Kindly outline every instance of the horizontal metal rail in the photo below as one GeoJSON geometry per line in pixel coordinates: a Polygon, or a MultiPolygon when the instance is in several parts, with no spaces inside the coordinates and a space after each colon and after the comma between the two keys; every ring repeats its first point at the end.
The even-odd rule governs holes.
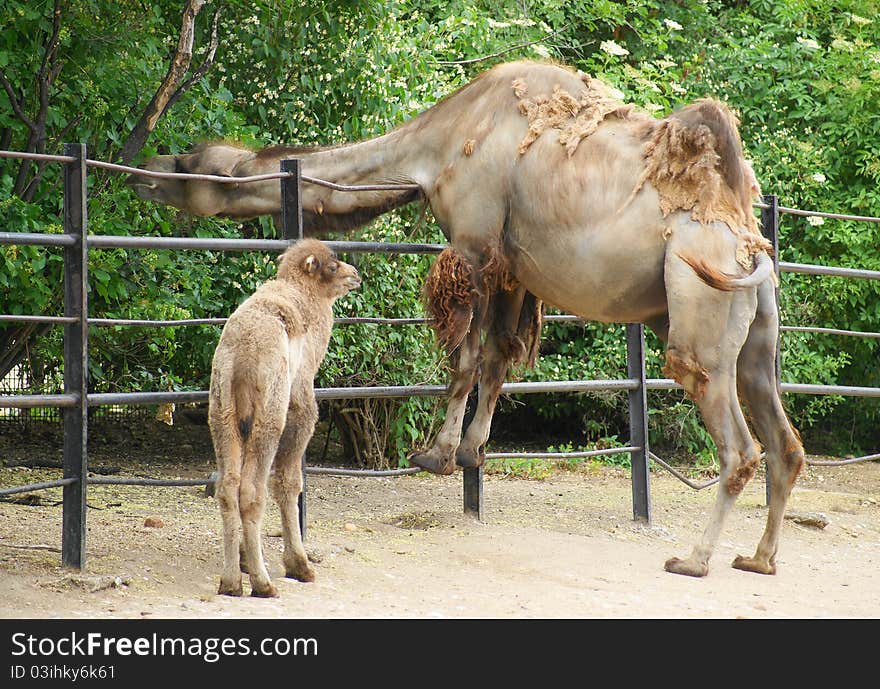
{"type": "Polygon", "coordinates": [[[788,383],[781,383],[781,390],[785,393],[823,395],[859,396],[872,397],[880,397],[880,388],[851,386],[823,385],[788,383]]]}
{"type": "Polygon", "coordinates": [[[7,314],[5,315],[0,315],[0,322],[26,322],[56,324],[63,324],[80,322],[77,317],[67,317],[32,315],[23,315],[7,314]]]}
{"type": "MultiPolygon", "coordinates": [[[[568,393],[634,390],[639,386],[636,379],[613,379],[611,380],[549,381],[506,383],[501,388],[501,394],[568,393]]],[[[416,397],[444,396],[447,390],[446,385],[411,385],[406,386],[331,387],[315,389],[317,400],[416,397]]],[[[105,393],[88,393],[88,406],[125,405],[144,405],[164,403],[200,403],[208,401],[208,391],[169,391],[163,392],[105,393]]],[[[880,397],[880,388],[848,386],[781,383],[782,393],[880,397]]],[[[24,395],[0,396],[0,408],[69,407],[76,406],[76,395],[24,395]]],[[[682,389],[682,385],[671,379],[646,379],[646,388],[650,390],[663,390],[682,389]]]]}
{"type": "Polygon", "coordinates": [[[800,332],[820,334],[825,334],[839,336],[849,336],[869,338],[880,338],[880,333],[872,332],[853,331],[829,328],[813,327],[785,326],[780,326],[780,331],[785,332],[800,332]]]}
{"type": "Polygon", "coordinates": [[[0,489],[0,496],[12,495],[22,493],[48,489],[70,485],[79,481],[77,477],[70,477],[50,481],[32,484],[0,489]]]}
{"type": "Polygon", "coordinates": [[[872,454],[859,457],[834,460],[817,460],[807,459],[806,464],[813,466],[839,466],[853,464],[868,461],[875,461],[880,460],[880,454],[872,454]]]}
{"type": "Polygon", "coordinates": [[[0,408],[17,408],[21,409],[30,408],[69,408],[77,406],[79,397],[75,394],[49,394],[47,395],[8,395],[0,396],[0,408]]]}
{"type": "Polygon", "coordinates": [[[416,467],[397,469],[378,470],[360,469],[350,469],[326,467],[307,466],[305,470],[307,474],[317,475],[381,477],[394,477],[414,474],[423,471],[423,469],[416,467]]]}
{"type": "MultiPolygon", "coordinates": [[[[87,242],[89,248],[144,248],[180,250],[255,251],[271,250],[282,251],[290,245],[288,240],[203,238],[110,235],[88,235],[87,242]]],[[[438,253],[445,248],[446,244],[364,242],[350,241],[327,241],[326,243],[335,251],[342,253],[391,253],[424,254],[438,253]]]]}
{"type": "Polygon", "coordinates": [[[56,246],[60,247],[73,246],[77,243],[77,239],[73,235],[63,234],[37,233],[15,232],[0,232],[0,245],[24,245],[47,246],[56,246]]]}
{"type": "Polygon", "coordinates": [[[847,220],[873,222],[880,222],[880,218],[875,217],[846,214],[842,214],[826,212],[810,211],[780,206],[778,206],[778,211],[782,214],[788,214],[800,216],[820,217],[825,218],[847,220]]]}
{"type": "Polygon", "coordinates": [[[585,458],[631,452],[641,450],[641,447],[633,446],[624,446],[626,447],[595,449],[595,450],[564,452],[529,452],[525,451],[517,452],[498,452],[496,453],[488,452],[484,455],[486,460],[496,460],[526,458],[535,459],[549,459],[554,460],[558,459],[581,458],[585,458]]]}
{"type": "Polygon", "coordinates": [[[867,270],[837,267],[830,267],[818,265],[780,262],[779,267],[781,272],[789,272],[816,275],[844,277],[876,280],[880,279],[880,271],[867,270]]]}
{"type": "Polygon", "coordinates": [[[112,477],[89,477],[86,482],[90,485],[122,485],[145,486],[198,486],[210,484],[214,482],[212,478],[198,479],[168,479],[112,477]]]}

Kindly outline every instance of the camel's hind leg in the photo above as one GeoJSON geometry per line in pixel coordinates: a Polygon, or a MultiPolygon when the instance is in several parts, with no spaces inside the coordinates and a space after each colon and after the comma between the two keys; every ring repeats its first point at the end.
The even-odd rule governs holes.
{"type": "Polygon", "coordinates": [[[240,552],[242,545],[242,526],[239,505],[239,491],[241,479],[242,442],[237,429],[223,422],[213,405],[209,412],[210,428],[217,462],[218,474],[216,493],[223,527],[224,563],[218,591],[221,595],[242,596],[242,579],[239,564],[240,552]]]}
{"type": "Polygon", "coordinates": [[[245,445],[245,458],[243,463],[239,498],[245,559],[251,583],[252,596],[261,597],[278,597],[278,591],[271,581],[264,560],[261,535],[263,517],[265,512],[269,472],[278,447],[283,425],[283,416],[280,421],[274,418],[258,419],[254,424],[250,435],[245,445]]]}
{"type": "Polygon", "coordinates": [[[281,515],[284,549],[283,559],[286,576],[305,582],[314,581],[315,573],[308,561],[302,540],[299,524],[299,512],[298,499],[303,489],[302,468],[302,458],[308,443],[312,436],[319,413],[312,393],[289,412],[286,425],[276,454],[272,484],[273,495],[279,507],[281,515]]]}
{"type": "Polygon", "coordinates": [[[716,444],[720,469],[720,477],[716,499],[708,524],[700,540],[687,559],[671,558],[665,565],[666,571],[693,576],[705,576],[708,572],[708,563],[730,510],[759,462],[759,451],[750,433],[737,398],[736,383],[736,361],[749,330],[749,325],[755,310],[755,295],[753,291],[732,293],[716,291],[702,283],[676,255],[671,245],[666,265],[666,281],[669,298],[669,340],[666,357],[666,373],[678,381],[699,406],[706,427],[716,444]]]}
{"type": "Polygon", "coordinates": [[[773,286],[767,282],[759,288],[757,314],[739,358],[737,379],[738,389],[748,408],[757,433],[765,448],[768,479],[770,483],[770,502],[766,527],[753,558],[738,556],[732,565],[736,568],[766,574],[774,574],[776,570],[775,560],[785,508],[790,492],[804,461],[804,452],[798,436],[785,414],[778,391],[775,361],[776,342],[778,335],[778,318],[773,286]]]}

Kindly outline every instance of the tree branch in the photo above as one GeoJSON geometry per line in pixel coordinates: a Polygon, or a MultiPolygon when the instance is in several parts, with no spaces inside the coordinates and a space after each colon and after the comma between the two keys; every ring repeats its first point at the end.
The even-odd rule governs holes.
{"type": "Polygon", "coordinates": [[[0,68],[0,82],[7,94],[14,114],[20,120],[27,126],[29,130],[33,130],[35,126],[34,122],[26,115],[22,109],[21,104],[16,94],[12,85],[6,76],[4,71],[0,68]]]}
{"type": "Polygon", "coordinates": [[[570,23],[554,31],[545,35],[540,38],[524,43],[518,44],[492,54],[471,59],[456,61],[433,61],[433,64],[442,65],[467,65],[499,57],[510,52],[536,44],[546,40],[560,33],[569,27],[570,23]]]}
{"type": "Polygon", "coordinates": [[[170,109],[184,93],[202,78],[211,69],[219,44],[219,40],[218,29],[220,13],[218,9],[214,14],[212,25],[211,41],[206,58],[187,80],[178,88],[168,101],[165,110],[170,109]]]}
{"type": "Polygon", "coordinates": [[[170,62],[166,75],[124,144],[119,157],[122,164],[129,164],[141,149],[149,136],[154,130],[159,120],[166,111],[173,97],[191,64],[195,20],[207,0],[188,0],[183,12],[181,23],[181,30],[176,51],[170,62]]]}

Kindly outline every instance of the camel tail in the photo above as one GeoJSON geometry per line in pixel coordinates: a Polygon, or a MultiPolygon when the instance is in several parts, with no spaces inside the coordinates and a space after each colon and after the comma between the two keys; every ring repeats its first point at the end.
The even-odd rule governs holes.
{"type": "Polygon", "coordinates": [[[733,291],[755,287],[770,279],[774,272],[773,262],[766,253],[761,252],[755,255],[755,269],[750,275],[740,278],[733,276],[707,264],[703,258],[692,258],[678,253],[678,255],[697,275],[705,284],[722,291],[733,291]]]}
{"type": "Polygon", "coordinates": [[[251,390],[250,386],[241,384],[243,383],[240,376],[236,375],[232,388],[232,394],[234,401],[235,419],[240,436],[243,443],[247,443],[250,437],[253,425],[253,421],[256,409],[255,401],[249,391],[251,390]]]}

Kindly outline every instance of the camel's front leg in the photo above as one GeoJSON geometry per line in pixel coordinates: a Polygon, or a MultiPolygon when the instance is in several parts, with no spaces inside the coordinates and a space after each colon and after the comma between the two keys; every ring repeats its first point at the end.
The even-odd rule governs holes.
{"type": "Polygon", "coordinates": [[[412,453],[409,458],[410,463],[432,473],[448,475],[455,471],[455,457],[459,442],[469,394],[479,377],[480,359],[480,331],[473,324],[458,352],[454,357],[455,362],[447,392],[449,399],[444,422],[432,445],[429,449],[412,453]]]}
{"type": "Polygon", "coordinates": [[[433,473],[449,475],[455,471],[455,454],[459,445],[468,396],[480,376],[481,350],[481,333],[488,306],[488,291],[480,274],[486,261],[476,252],[465,253],[449,246],[440,255],[429,272],[424,289],[432,326],[439,342],[449,354],[453,369],[447,390],[448,402],[444,423],[433,444],[429,449],[412,453],[409,458],[411,463],[433,473]]]}
{"type": "Polygon", "coordinates": [[[285,568],[285,576],[305,582],[314,581],[315,573],[308,561],[302,540],[299,524],[299,512],[298,499],[303,489],[302,468],[302,458],[308,443],[311,438],[318,415],[312,394],[312,402],[305,411],[300,407],[291,409],[276,455],[272,483],[273,495],[280,509],[284,544],[283,560],[285,568]]]}
{"type": "Polygon", "coordinates": [[[543,307],[540,301],[520,286],[510,290],[502,290],[493,295],[490,302],[490,321],[484,347],[485,359],[481,367],[477,408],[474,416],[466,431],[456,454],[456,463],[463,468],[474,468],[482,465],[485,457],[484,446],[489,438],[493,415],[501,389],[511,364],[525,362],[533,366],[539,343],[543,312],[543,307]]]}

